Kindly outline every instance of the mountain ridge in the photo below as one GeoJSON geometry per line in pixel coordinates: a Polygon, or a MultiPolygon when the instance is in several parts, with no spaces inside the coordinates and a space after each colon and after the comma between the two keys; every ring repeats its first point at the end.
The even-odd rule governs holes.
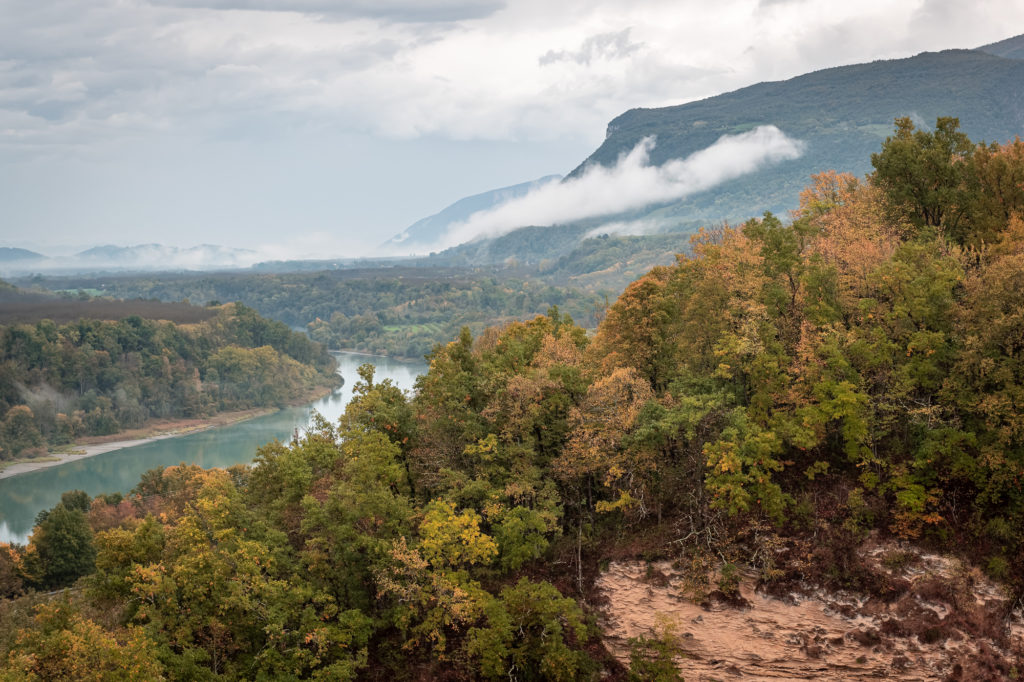
{"type": "MultiPolygon", "coordinates": [[[[808,123],[807,118],[783,117],[782,113],[793,109],[793,95],[799,95],[804,105],[816,102],[825,94],[832,97],[830,110],[843,100],[845,105],[858,104],[859,108],[853,112],[864,125],[881,125],[886,129],[865,131],[881,141],[890,133],[894,117],[917,113],[926,123],[940,115],[958,115],[957,111],[936,111],[931,116],[914,110],[956,103],[948,100],[948,82],[944,91],[936,87],[952,75],[960,76],[965,87],[959,99],[964,101],[969,93],[991,99],[994,95],[984,82],[972,82],[966,77],[976,75],[971,69],[998,70],[1001,78],[1010,78],[1024,74],[1024,64],[979,49],[975,50],[949,50],[921,53],[912,57],[868,62],[817,70],[787,80],[762,82],[700,100],[667,107],[630,109],[609,122],[604,143],[565,177],[576,177],[591,163],[613,164],[620,152],[633,148],[649,132],[640,130],[652,124],[651,118],[682,119],[674,122],[674,129],[661,129],[657,144],[651,151],[651,165],[660,165],[672,158],[680,158],[710,145],[722,134],[735,134],[760,124],[773,123],[791,135],[792,122],[808,123]],[[724,121],[715,125],[712,118],[691,118],[691,111],[706,116],[713,113],[725,114],[730,106],[761,99],[757,116],[743,113],[718,117],[724,121]],[[678,129],[683,122],[690,123],[688,131],[678,129]],[[932,102],[921,96],[931,91],[932,102]],[[932,78],[922,87],[921,78],[932,78]]],[[[959,116],[968,136],[980,137],[973,128],[989,127],[999,140],[986,135],[992,141],[1004,142],[1024,128],[1024,104],[1014,106],[1013,130],[997,118],[986,120],[972,112],[959,116]]],[[[802,110],[796,113],[806,116],[818,112],[802,110]]]]}
{"type": "Polygon", "coordinates": [[[1005,58],[1012,59],[1024,59],[1024,34],[1023,34],[992,43],[974,49],[1005,58]]]}
{"type": "Polygon", "coordinates": [[[0,262],[12,262],[45,258],[45,256],[39,253],[27,249],[15,247],[0,247],[0,262]]]}

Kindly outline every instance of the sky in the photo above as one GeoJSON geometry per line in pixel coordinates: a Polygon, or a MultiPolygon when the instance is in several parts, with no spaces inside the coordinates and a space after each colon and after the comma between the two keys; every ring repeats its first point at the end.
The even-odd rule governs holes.
{"type": "Polygon", "coordinates": [[[928,50],[975,47],[1024,32],[1024,4],[1018,0],[857,0],[559,0],[0,0],[0,244],[60,255],[100,244],[132,245],[153,242],[182,247],[206,243],[245,248],[277,258],[362,256],[412,223],[465,196],[572,170],[602,142],[608,121],[629,108],[680,104],[766,80],[780,80],[830,66],[909,56],[928,50]]]}

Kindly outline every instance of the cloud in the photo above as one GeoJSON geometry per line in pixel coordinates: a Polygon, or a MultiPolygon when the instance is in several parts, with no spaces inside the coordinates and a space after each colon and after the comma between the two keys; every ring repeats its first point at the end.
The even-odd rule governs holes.
{"type": "Polygon", "coordinates": [[[152,5],[197,9],[287,12],[322,15],[328,17],[356,18],[360,17],[377,18],[398,22],[446,22],[485,18],[504,8],[506,3],[501,0],[346,0],[342,3],[335,0],[151,0],[152,5]]]}
{"type": "MultiPolygon", "coordinates": [[[[583,0],[552,3],[541,0],[273,0],[47,0],[0,0],[7,10],[0,26],[0,148],[23,156],[60,154],[73,147],[98,151],[111,140],[134,144],[133,136],[189,135],[194,139],[217,139],[227,130],[233,138],[260,144],[268,131],[320,129],[400,139],[435,137],[458,140],[538,141],[571,138],[589,145],[599,143],[608,120],[630,108],[677,104],[765,80],[789,77],[810,69],[913,49],[902,42],[912,10],[897,10],[884,0],[824,9],[804,0],[776,5],[751,17],[749,1],[723,0],[715,5],[583,0]]],[[[933,34],[912,33],[916,45],[943,46],[933,34]]]]}
{"type": "Polygon", "coordinates": [[[965,3],[954,0],[924,0],[917,7],[911,18],[912,23],[928,32],[942,31],[948,27],[957,27],[955,40],[952,44],[928,48],[934,50],[955,47],[970,49],[974,46],[991,42],[993,28],[1004,33],[1004,37],[1009,37],[1020,33],[1020,16],[1024,14],[1024,8],[1018,3],[1007,14],[1004,20],[993,26],[977,21],[977,15],[990,15],[1007,10],[999,0],[977,0],[971,3],[965,3]],[[1012,17],[1014,13],[1018,15],[1017,21],[1012,17]]]}
{"type": "Polygon", "coordinates": [[[803,144],[790,138],[774,126],[762,126],[739,135],[724,135],[712,145],[683,159],[674,159],[660,166],[649,166],[650,153],[655,144],[654,138],[645,138],[628,153],[622,156],[614,167],[591,166],[579,177],[567,181],[547,183],[523,197],[472,215],[467,221],[450,226],[441,247],[448,247],[471,240],[500,235],[522,226],[560,224],[607,215],[613,215],[659,203],[677,200],[753,171],[764,165],[800,157],[803,144]]]}
{"type": "Polygon", "coordinates": [[[65,0],[1,0],[12,8],[0,24],[0,148],[23,158],[81,152],[114,155],[108,143],[134,144],[139,137],[188,136],[195,140],[222,138],[222,133],[260,145],[269,131],[322,129],[400,139],[435,137],[458,140],[538,141],[571,138],[586,147],[598,142],[608,120],[629,107],[667,104],[721,88],[722,68],[706,59],[657,48],[661,42],[648,24],[631,28],[631,12],[572,3],[556,7],[533,0],[506,4],[505,0],[291,0],[95,0],[84,4],[65,0]]]}
{"type": "Polygon", "coordinates": [[[960,35],[971,25],[971,46],[1004,37],[994,18],[1009,26],[1024,19],[1024,6],[1011,0],[980,0],[985,11],[972,19],[960,12],[949,22],[951,0],[926,0],[903,7],[884,0],[848,4],[780,2],[753,16],[747,0],[721,0],[717,3],[607,0],[516,0],[89,0],[0,0],[5,21],[0,23],[0,149],[20,148],[30,155],[74,146],[94,148],[135,135],[187,134],[195,138],[216,137],[220,130],[254,131],[250,141],[260,143],[267,129],[321,128],[401,139],[435,136],[458,140],[532,140],[572,138],[598,144],[608,120],[630,108],[677,104],[765,80],[789,77],[813,68],[950,46],[945,35],[960,35]],[[284,126],[277,117],[284,112],[291,120],[284,126]]]}
{"type": "Polygon", "coordinates": [[[631,42],[629,36],[631,29],[627,27],[621,31],[604,33],[588,37],[577,51],[558,51],[550,50],[539,58],[538,63],[543,66],[562,61],[570,61],[578,64],[589,65],[594,61],[599,59],[612,60],[627,58],[642,48],[644,44],[631,42]]]}

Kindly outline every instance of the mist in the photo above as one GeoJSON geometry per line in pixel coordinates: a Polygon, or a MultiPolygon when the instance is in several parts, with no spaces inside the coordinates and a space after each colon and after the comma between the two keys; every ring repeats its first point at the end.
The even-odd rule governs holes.
{"type": "Polygon", "coordinates": [[[111,245],[94,247],[74,254],[58,255],[39,254],[35,257],[26,256],[18,259],[0,263],[0,276],[22,276],[33,273],[69,274],[83,272],[108,272],[194,271],[247,268],[260,261],[268,259],[261,252],[206,244],[184,248],[151,243],[124,247],[111,245]]]}
{"type": "Polygon", "coordinates": [[[602,224],[585,234],[584,237],[589,238],[605,234],[619,236],[633,236],[653,234],[662,231],[665,225],[665,221],[645,218],[640,220],[628,221],[615,221],[602,224]]]}
{"type": "Polygon", "coordinates": [[[0,259],[0,277],[18,277],[38,273],[61,275],[94,272],[165,272],[233,270],[247,269],[261,263],[295,260],[323,260],[352,258],[355,254],[337,255],[339,249],[336,237],[326,232],[315,232],[296,242],[263,244],[244,249],[217,245],[203,244],[186,248],[154,243],[125,246],[106,245],[93,247],[83,251],[58,255],[39,253],[36,258],[28,255],[6,260],[0,259]]]}
{"type": "Polygon", "coordinates": [[[523,226],[563,224],[579,220],[617,214],[659,203],[677,200],[754,171],[766,165],[797,158],[802,154],[803,143],[787,136],[775,126],[767,125],[736,135],[724,135],[710,146],[683,159],[673,159],[660,166],[650,166],[649,159],[657,141],[652,137],[643,138],[628,154],[622,155],[614,167],[592,165],[579,177],[567,181],[546,183],[522,197],[472,215],[465,221],[451,225],[439,246],[445,248],[476,239],[496,237],[523,226]]]}

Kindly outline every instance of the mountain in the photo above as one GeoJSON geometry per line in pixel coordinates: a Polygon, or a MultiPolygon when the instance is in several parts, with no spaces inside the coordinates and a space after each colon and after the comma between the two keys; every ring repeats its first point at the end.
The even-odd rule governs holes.
{"type": "Polygon", "coordinates": [[[870,171],[870,155],[892,131],[894,118],[908,115],[920,125],[932,125],[938,116],[959,116],[962,128],[974,141],[1004,142],[1024,133],[1024,61],[999,55],[1019,54],[1023,36],[977,50],[953,50],[923,53],[913,57],[832,68],[777,82],[765,82],[696,102],[663,108],[630,110],[611,121],[603,144],[567,177],[577,177],[593,164],[609,166],[647,137],[654,136],[657,142],[649,157],[652,166],[685,157],[714,143],[723,135],[735,135],[762,125],[773,125],[805,144],[803,156],[740,177],[686,199],[638,212],[646,218],[668,222],[695,221],[703,223],[741,220],[768,210],[781,214],[796,206],[799,193],[812,173],[833,169],[861,175],[870,171]]]}
{"type": "Polygon", "coordinates": [[[975,48],[979,51],[1005,58],[1022,60],[1024,57],[1024,34],[1013,37],[977,48],[975,48]]]}
{"type": "Polygon", "coordinates": [[[486,210],[511,199],[521,197],[540,185],[559,180],[561,176],[549,175],[539,179],[489,191],[463,198],[446,207],[439,212],[415,222],[399,234],[386,241],[380,248],[387,253],[400,253],[404,254],[425,253],[434,249],[450,225],[464,221],[476,212],[486,210]]]}
{"type": "MultiPolygon", "coordinates": [[[[579,260],[574,252],[592,237],[633,221],[662,231],[689,234],[702,225],[741,221],[769,210],[783,216],[798,204],[799,194],[814,173],[832,169],[862,175],[871,171],[870,156],[893,131],[894,118],[908,116],[925,128],[941,116],[958,116],[963,131],[974,141],[1004,142],[1024,134],[1024,35],[975,49],[928,52],[904,59],[887,60],[821,70],[784,81],[762,83],[699,101],[671,107],[629,110],[608,123],[606,140],[562,181],[571,181],[594,165],[610,167],[648,136],[657,140],[650,152],[650,164],[658,166],[710,147],[724,135],[736,135],[769,124],[803,143],[803,153],[799,158],[781,161],[682,199],[611,216],[562,225],[524,227],[501,236],[463,244],[437,254],[436,260],[470,266],[513,262],[538,265],[579,260]]],[[[485,196],[492,205],[511,196],[498,191],[461,201],[404,232],[410,238],[414,228],[427,234],[424,224],[436,224],[430,238],[441,235],[446,226],[488,206],[483,202],[464,204],[485,196]]],[[[650,236],[621,241],[617,236],[597,249],[594,244],[585,245],[586,262],[607,263],[608,257],[592,258],[595,251],[618,253],[625,249],[634,259],[649,253],[664,261],[664,244],[650,236]]],[[[522,193],[534,182],[515,186],[522,193]]]]}
{"type": "Polygon", "coordinates": [[[46,256],[30,250],[20,248],[4,247],[0,247],[0,263],[34,260],[41,260],[46,258],[46,256]]]}
{"type": "Polygon", "coordinates": [[[591,165],[610,166],[647,136],[657,139],[649,163],[657,166],[709,147],[724,135],[735,135],[762,125],[773,125],[805,144],[801,158],[779,162],[684,199],[622,214],[562,225],[524,227],[498,237],[474,241],[443,251],[429,260],[457,265],[526,264],[579,282],[586,264],[609,269],[620,255],[623,263],[637,263],[647,257],[652,265],[672,261],[665,253],[673,246],[678,252],[687,249],[686,235],[702,225],[741,221],[769,210],[783,216],[798,203],[799,194],[813,173],[833,169],[862,175],[871,171],[870,156],[893,131],[893,119],[908,115],[923,127],[933,123],[938,116],[959,116],[962,128],[973,140],[1004,142],[1024,133],[1024,60],[1007,58],[1024,48],[1024,35],[974,50],[954,50],[817,71],[785,81],[763,83],[695,102],[666,108],[629,110],[609,123],[605,142],[562,181],[578,177],[591,165]],[[614,235],[613,225],[640,221],[676,235],[667,242],[660,234],[626,238],[614,235]]]}

